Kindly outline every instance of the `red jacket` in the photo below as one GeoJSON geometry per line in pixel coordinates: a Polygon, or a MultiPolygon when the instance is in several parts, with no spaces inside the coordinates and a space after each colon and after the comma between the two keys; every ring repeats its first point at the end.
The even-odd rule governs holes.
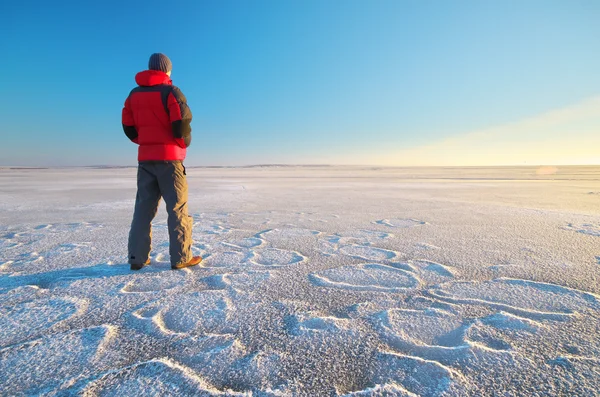
{"type": "Polygon", "coordinates": [[[164,72],[152,70],[141,71],[136,76],[136,82],[139,86],[133,89],[127,98],[122,113],[122,121],[124,132],[130,140],[139,145],[138,154],[138,161],[144,161],[161,160],[165,161],[184,160],[186,156],[186,148],[191,144],[191,126],[192,114],[187,104],[186,98],[178,88],[172,84],[170,77],[164,72]]]}

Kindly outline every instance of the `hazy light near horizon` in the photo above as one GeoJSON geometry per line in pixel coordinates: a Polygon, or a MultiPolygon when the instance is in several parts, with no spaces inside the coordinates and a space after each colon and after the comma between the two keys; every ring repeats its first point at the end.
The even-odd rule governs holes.
{"type": "Polygon", "coordinates": [[[477,131],[468,132],[417,147],[393,150],[384,148],[378,153],[357,154],[337,158],[330,162],[342,164],[368,164],[390,166],[467,166],[508,165],[593,165],[600,164],[600,95],[567,107],[550,111],[519,121],[477,131]]]}

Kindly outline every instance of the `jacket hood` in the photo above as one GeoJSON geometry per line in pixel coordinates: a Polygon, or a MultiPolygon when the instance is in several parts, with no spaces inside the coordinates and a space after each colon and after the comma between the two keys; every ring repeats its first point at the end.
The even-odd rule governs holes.
{"type": "Polygon", "coordinates": [[[135,79],[136,83],[140,86],[153,86],[163,84],[172,84],[171,78],[165,73],[161,71],[151,70],[146,70],[136,74],[135,79]]]}

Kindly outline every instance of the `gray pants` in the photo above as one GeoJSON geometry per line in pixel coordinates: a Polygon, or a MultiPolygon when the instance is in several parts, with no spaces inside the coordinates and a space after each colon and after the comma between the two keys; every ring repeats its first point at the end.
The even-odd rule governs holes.
{"type": "Polygon", "coordinates": [[[156,161],[154,162],[140,162],[138,167],[137,182],[137,191],[134,214],[129,237],[128,248],[130,264],[141,265],[148,260],[151,249],[151,223],[156,214],[161,196],[164,198],[168,215],[168,225],[170,245],[170,258],[172,266],[191,260],[192,228],[192,219],[188,214],[188,188],[185,169],[181,161],[156,161]]]}

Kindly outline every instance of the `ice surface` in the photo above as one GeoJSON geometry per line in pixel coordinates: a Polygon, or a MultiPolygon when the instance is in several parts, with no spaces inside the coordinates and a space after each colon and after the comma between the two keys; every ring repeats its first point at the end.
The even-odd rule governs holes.
{"type": "Polygon", "coordinates": [[[0,169],[0,395],[142,395],[367,396],[600,395],[600,210],[597,193],[600,189],[600,167],[560,167],[552,176],[537,172],[536,167],[436,168],[300,167],[188,168],[190,207],[194,228],[193,254],[205,257],[201,267],[171,271],[166,214],[162,205],[153,224],[152,265],[133,273],[126,263],[126,246],[135,195],[135,168],[0,169]]]}

